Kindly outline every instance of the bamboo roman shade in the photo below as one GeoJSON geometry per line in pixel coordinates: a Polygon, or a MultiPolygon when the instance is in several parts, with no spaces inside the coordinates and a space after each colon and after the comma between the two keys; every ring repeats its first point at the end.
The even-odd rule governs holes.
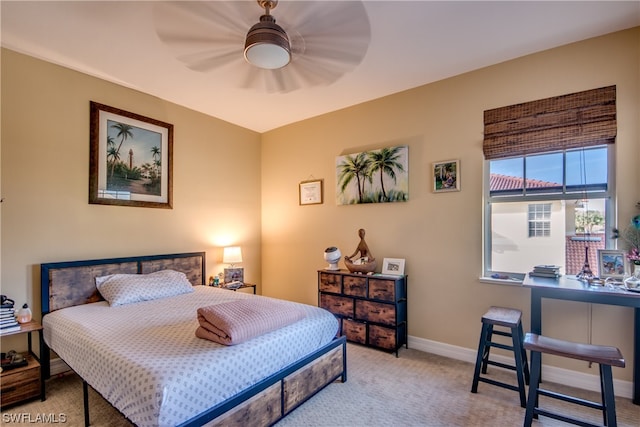
{"type": "Polygon", "coordinates": [[[484,111],[484,137],[483,150],[486,159],[493,159],[517,156],[610,143],[614,143],[617,131],[616,116],[616,85],[601,88],[488,110],[484,111]]]}

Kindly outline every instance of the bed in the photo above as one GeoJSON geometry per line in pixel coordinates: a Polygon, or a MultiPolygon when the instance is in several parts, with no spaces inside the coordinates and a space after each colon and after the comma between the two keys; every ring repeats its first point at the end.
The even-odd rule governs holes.
{"type": "Polygon", "coordinates": [[[337,380],[346,381],[346,340],[337,336],[338,326],[334,316],[322,308],[205,286],[205,252],[187,253],[40,264],[44,336],[43,367],[45,377],[49,377],[51,349],[83,379],[85,424],[89,424],[87,387],[91,386],[130,421],[139,426],[272,425],[325,386],[337,380]],[[196,315],[197,308],[252,299],[270,300],[305,313],[302,319],[236,345],[224,345],[194,336],[199,324],[196,315]],[[148,284],[143,279],[167,272],[178,272],[188,281],[185,289],[174,295],[118,303],[108,294],[106,302],[102,297],[106,288],[96,289],[96,280],[124,275],[140,280],[140,289],[148,284]]]}

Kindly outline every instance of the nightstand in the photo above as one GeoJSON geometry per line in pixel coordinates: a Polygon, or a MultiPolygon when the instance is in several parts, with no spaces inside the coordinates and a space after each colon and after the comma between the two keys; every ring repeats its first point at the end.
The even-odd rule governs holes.
{"type": "Polygon", "coordinates": [[[252,288],[253,293],[255,296],[256,292],[256,289],[257,285],[255,284],[244,283],[244,284],[237,288],[226,288],[223,283],[223,285],[220,287],[223,289],[235,291],[240,290],[238,289],[252,288]]]}
{"type": "Polygon", "coordinates": [[[40,364],[40,357],[44,346],[43,333],[43,328],[41,324],[35,321],[31,321],[20,325],[20,330],[0,335],[0,338],[13,335],[24,334],[26,333],[28,338],[28,352],[24,355],[28,362],[26,366],[3,371],[0,375],[1,382],[0,399],[0,405],[3,409],[7,406],[33,399],[39,397],[43,402],[45,399],[45,388],[44,373],[40,364]],[[34,353],[32,347],[32,332],[37,332],[39,341],[39,357],[34,353]]]}

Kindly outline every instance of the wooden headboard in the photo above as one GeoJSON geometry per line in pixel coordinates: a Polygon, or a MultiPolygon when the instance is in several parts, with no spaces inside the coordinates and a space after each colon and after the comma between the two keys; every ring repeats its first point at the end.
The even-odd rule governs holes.
{"type": "Polygon", "coordinates": [[[77,261],[49,263],[41,264],[41,293],[42,315],[63,308],[93,302],[97,292],[95,284],[95,278],[101,276],[120,273],[131,274],[144,274],[166,269],[171,269],[185,273],[192,285],[205,285],[205,252],[186,253],[130,257],[77,261]]]}

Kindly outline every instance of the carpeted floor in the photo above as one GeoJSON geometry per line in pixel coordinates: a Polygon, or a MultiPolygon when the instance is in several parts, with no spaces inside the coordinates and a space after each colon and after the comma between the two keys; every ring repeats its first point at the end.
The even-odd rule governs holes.
{"type": "MultiPolygon", "coordinates": [[[[384,352],[348,343],[348,381],[344,384],[337,382],[330,385],[278,423],[276,427],[319,426],[479,426],[495,427],[504,426],[522,426],[525,410],[519,407],[518,393],[481,382],[477,395],[470,393],[473,365],[467,363],[410,349],[401,349],[399,358],[384,352]]],[[[66,422],[38,423],[36,425],[61,424],[75,427],[83,425],[82,388],[80,380],[74,374],[49,380],[47,384],[47,399],[43,402],[37,401],[14,407],[2,412],[2,425],[20,424],[15,418],[29,414],[21,423],[32,423],[40,415],[63,414],[66,422]]],[[[90,396],[92,426],[131,427],[130,423],[92,390],[90,396]]],[[[630,399],[618,398],[616,402],[619,427],[638,427],[640,423],[640,407],[631,403],[630,399]]],[[[556,402],[541,397],[541,404],[556,407],[563,406],[565,411],[596,423],[602,423],[601,412],[556,402]]],[[[581,397],[597,401],[600,394],[547,384],[547,388],[570,392],[581,397]]],[[[516,383],[512,373],[489,367],[491,376],[516,383]]],[[[565,426],[566,424],[541,416],[534,426],[565,426]]]]}

